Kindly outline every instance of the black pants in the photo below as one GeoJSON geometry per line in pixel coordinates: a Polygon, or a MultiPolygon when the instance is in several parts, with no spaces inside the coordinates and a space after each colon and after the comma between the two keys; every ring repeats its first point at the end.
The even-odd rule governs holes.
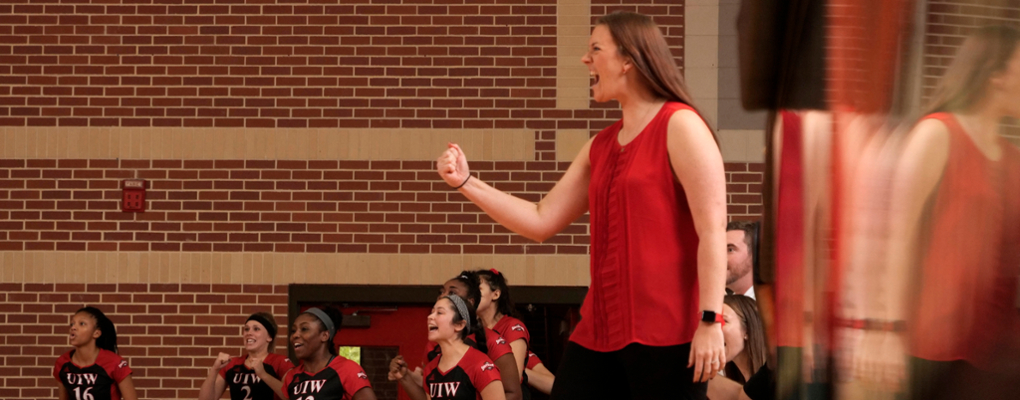
{"type": "Polygon", "coordinates": [[[595,352],[572,342],[567,345],[564,358],[557,372],[550,399],[557,400],[631,399],[636,400],[680,399],[706,400],[707,383],[693,383],[694,368],[687,368],[691,344],[665,347],[658,347],[633,344],[615,352],[595,352]]]}

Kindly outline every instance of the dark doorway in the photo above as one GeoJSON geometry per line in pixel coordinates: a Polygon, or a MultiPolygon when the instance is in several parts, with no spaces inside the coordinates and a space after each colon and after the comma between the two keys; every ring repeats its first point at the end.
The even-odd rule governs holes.
{"type": "MultiPolygon", "coordinates": [[[[349,347],[341,350],[360,355],[361,366],[366,369],[379,400],[403,400],[408,399],[396,383],[387,381],[389,359],[398,354],[403,355],[411,365],[419,365],[423,358],[427,341],[426,319],[436,299],[437,286],[308,285],[294,284],[289,287],[288,325],[292,323],[300,312],[310,307],[329,304],[341,308],[345,316],[343,326],[335,341],[336,345],[349,347]]],[[[549,370],[556,372],[571,330],[576,325],[580,306],[587,291],[587,287],[553,287],[513,286],[513,296],[521,316],[531,335],[531,350],[537,354],[549,370]]],[[[533,400],[541,400],[549,397],[532,389],[533,400]]]]}

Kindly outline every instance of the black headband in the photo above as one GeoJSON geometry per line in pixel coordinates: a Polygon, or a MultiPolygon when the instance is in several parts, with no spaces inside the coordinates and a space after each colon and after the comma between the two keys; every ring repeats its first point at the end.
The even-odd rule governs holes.
{"type": "Polygon", "coordinates": [[[249,321],[255,321],[261,324],[266,330],[268,334],[271,339],[275,339],[276,333],[276,329],[272,323],[267,319],[260,315],[256,314],[252,314],[246,321],[245,324],[249,321]]]}

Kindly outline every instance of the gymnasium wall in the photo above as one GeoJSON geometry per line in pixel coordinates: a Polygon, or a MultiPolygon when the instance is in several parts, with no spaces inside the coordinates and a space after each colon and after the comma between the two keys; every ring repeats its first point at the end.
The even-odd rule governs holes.
{"type": "MultiPolygon", "coordinates": [[[[500,268],[516,285],[588,285],[587,229],[585,217],[542,245],[508,233],[438,179],[433,162],[451,140],[463,146],[478,177],[510,193],[535,201],[555,183],[588,137],[620,117],[617,105],[590,102],[588,70],[580,62],[594,18],[621,8],[649,14],[660,24],[680,67],[686,64],[684,0],[593,1],[583,0],[389,0],[335,1],[188,0],[20,1],[0,3],[0,289],[0,399],[56,398],[51,370],[56,357],[65,351],[68,315],[84,304],[100,305],[119,326],[121,353],[129,359],[141,398],[195,398],[211,358],[220,351],[240,354],[239,326],[252,311],[269,310],[285,324],[288,283],[437,284],[465,268],[500,268]],[[128,177],[148,180],[146,213],[120,212],[120,181],[128,177]]],[[[762,165],[745,157],[752,141],[724,147],[732,218],[752,218],[761,213],[760,185],[762,165]]]]}
{"type": "MultiPolygon", "coordinates": [[[[560,235],[540,245],[510,234],[439,180],[432,163],[450,141],[462,144],[479,178],[515,195],[537,201],[557,181],[584,141],[620,116],[616,105],[590,102],[588,71],[580,62],[595,17],[620,8],[652,14],[661,26],[679,65],[684,65],[684,1],[521,0],[517,1],[324,1],[116,0],[103,3],[72,1],[0,3],[0,366],[0,399],[56,398],[51,365],[66,347],[67,315],[85,304],[99,305],[117,322],[121,352],[130,362],[141,398],[195,398],[212,356],[221,351],[240,354],[240,325],[253,310],[269,310],[286,324],[287,285],[297,283],[436,285],[463,268],[498,267],[517,285],[588,285],[588,230],[583,217],[560,235]],[[119,212],[120,180],[142,178],[149,182],[146,213],[119,212]]],[[[746,218],[760,214],[761,164],[746,161],[746,145],[726,164],[731,215],[746,218]]],[[[276,345],[287,348],[282,334],[276,345]]]]}
{"type": "MultiPolygon", "coordinates": [[[[732,33],[732,0],[616,1],[557,0],[401,1],[113,0],[104,4],[71,0],[40,2],[21,0],[0,4],[0,367],[0,399],[55,398],[50,370],[56,357],[66,350],[67,316],[83,304],[100,305],[117,323],[141,398],[194,398],[212,356],[222,350],[239,355],[239,326],[251,311],[269,310],[285,323],[288,283],[437,284],[464,268],[500,268],[513,283],[532,285],[587,285],[587,229],[584,218],[544,244],[533,243],[507,232],[439,180],[431,165],[448,141],[462,143],[479,177],[511,193],[536,201],[551,187],[587,138],[619,117],[616,105],[590,102],[586,69],[580,62],[593,18],[621,8],[654,15],[710,121],[737,111],[718,76],[733,60],[720,47],[732,33]],[[147,213],[133,214],[119,212],[120,180],[134,177],[149,181],[147,213]]],[[[1020,4],[1006,0],[985,7],[931,0],[926,9],[924,87],[932,87],[968,28],[990,21],[1017,24],[1020,4]]],[[[756,218],[761,212],[762,135],[741,125],[719,131],[726,165],[731,219],[756,218]]]]}

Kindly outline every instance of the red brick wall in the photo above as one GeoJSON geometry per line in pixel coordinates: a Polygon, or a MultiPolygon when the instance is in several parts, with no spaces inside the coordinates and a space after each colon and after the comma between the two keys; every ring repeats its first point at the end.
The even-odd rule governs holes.
{"type": "MultiPolygon", "coordinates": [[[[555,111],[556,0],[476,1],[298,1],[292,2],[184,0],[172,5],[124,0],[110,4],[91,4],[87,1],[67,1],[56,4],[3,4],[0,12],[0,126],[343,127],[404,128],[589,128],[588,121],[609,118],[600,109],[576,113],[555,111]]],[[[644,0],[622,5],[592,5],[593,16],[621,8],[653,14],[664,30],[682,66],[683,0],[644,0]]],[[[590,123],[592,130],[605,125],[604,120],[590,123]]]]}
{"type": "MultiPolygon", "coordinates": [[[[51,373],[58,356],[71,349],[67,344],[69,318],[78,309],[86,304],[100,307],[116,324],[120,351],[134,371],[133,379],[140,398],[195,398],[215,355],[221,352],[239,355],[243,352],[240,328],[247,316],[256,311],[271,311],[282,327],[287,325],[287,286],[261,285],[92,284],[0,284],[0,398],[57,398],[56,382],[51,373]]],[[[286,329],[281,328],[277,341],[277,353],[286,354],[286,329]]]]}
{"type": "MultiPolygon", "coordinates": [[[[544,243],[536,244],[501,227],[438,178],[430,161],[297,161],[63,160],[1,160],[0,173],[0,250],[290,252],[546,254],[586,254],[588,241],[586,217],[544,243]],[[121,213],[119,180],[134,174],[150,180],[145,213],[121,213]]],[[[538,200],[562,174],[568,162],[473,162],[472,168],[480,177],[498,188],[530,200],[538,200]]],[[[729,163],[726,168],[731,216],[760,215],[762,164],[729,163]]]]}
{"type": "MultiPolygon", "coordinates": [[[[555,129],[600,129],[620,116],[614,104],[593,104],[589,110],[555,109],[556,0],[435,2],[403,1],[321,1],[267,4],[263,1],[183,0],[174,5],[126,0],[112,4],[81,2],[0,4],[0,126],[341,127],[396,128],[524,128],[536,131],[535,162],[472,162],[472,168],[497,187],[535,201],[558,179],[568,164],[555,161],[555,129]]],[[[127,251],[586,254],[588,238],[584,219],[544,244],[534,244],[506,232],[438,180],[430,161],[4,159],[0,161],[0,251],[127,251]],[[146,214],[118,212],[119,180],[137,173],[151,182],[146,214]]],[[[123,353],[133,366],[140,398],[195,398],[212,356],[220,351],[240,354],[239,327],[248,313],[269,308],[283,324],[286,313],[286,287],[262,285],[60,284],[0,284],[0,398],[56,398],[50,373],[56,357],[68,349],[65,332],[70,313],[85,304],[102,306],[117,324],[123,353]]],[[[683,0],[647,0],[623,5],[594,0],[592,16],[624,8],[652,14],[662,27],[678,61],[683,66],[683,0]]],[[[760,213],[761,164],[726,164],[731,218],[747,218],[760,213]]]]}
{"type": "MultiPolygon", "coordinates": [[[[18,126],[133,126],[471,128],[521,127],[555,106],[556,0],[500,2],[453,1],[449,2],[339,1],[290,2],[187,0],[165,4],[124,0],[107,5],[85,1],[56,4],[0,4],[0,68],[3,102],[0,124],[18,126]]],[[[554,128],[556,124],[532,125],[554,128]]]]}
{"type": "MultiPolygon", "coordinates": [[[[2,249],[21,250],[325,252],[384,253],[477,253],[494,254],[587,253],[587,226],[578,223],[541,245],[509,233],[439,179],[431,161],[297,161],[63,160],[5,160],[1,171],[0,214],[2,249]],[[151,181],[146,213],[121,213],[119,178],[130,177],[134,172],[151,181]]],[[[546,162],[472,162],[472,170],[498,188],[535,201],[559,178],[568,163],[546,162]]]]}
{"type": "MultiPolygon", "coordinates": [[[[928,99],[965,38],[974,28],[989,25],[1007,25],[1020,28],[1020,0],[987,0],[978,2],[963,0],[928,0],[924,55],[924,67],[923,98],[928,99]]],[[[1020,123],[1014,120],[1006,125],[1006,134],[1016,141],[1020,142],[1020,123]]]]}
{"type": "MultiPolygon", "coordinates": [[[[187,0],[180,5],[138,4],[0,4],[0,125],[368,127],[535,128],[536,162],[473,162],[472,168],[497,187],[535,201],[558,179],[568,164],[555,161],[555,128],[598,130],[620,116],[615,104],[594,105],[590,110],[555,110],[556,1],[526,0],[490,5],[468,1],[437,5],[384,2],[272,5],[252,0],[240,4],[187,0]]],[[[583,220],[540,246],[507,232],[438,180],[430,161],[86,160],[9,160],[0,163],[0,250],[195,251],[559,254],[585,253],[588,240],[583,220]],[[120,213],[118,181],[136,174],[150,181],[146,214],[120,213]]],[[[681,66],[683,62],[683,0],[650,0],[626,5],[595,1],[591,10],[593,18],[620,9],[650,13],[661,26],[681,66]]],[[[745,185],[761,175],[731,174],[731,212],[737,215],[760,214],[759,187],[745,185]]],[[[747,169],[734,163],[733,172],[747,169]]]]}
{"type": "MultiPolygon", "coordinates": [[[[494,3],[469,1],[422,4],[418,2],[365,1],[358,4],[325,0],[316,4],[269,4],[253,0],[238,4],[209,0],[188,0],[176,5],[144,4],[128,1],[108,5],[74,4],[0,4],[0,126],[366,127],[381,128],[527,128],[543,129],[588,126],[584,121],[606,117],[599,111],[578,116],[555,112],[556,0],[524,0],[494,3]]],[[[639,11],[657,14],[682,64],[682,16],[665,5],[652,6],[650,0],[639,11]]],[[[602,12],[626,7],[593,6],[593,11],[602,12]]],[[[682,6],[682,0],[654,2],[682,6]]]]}
{"type": "Polygon", "coordinates": [[[762,185],[765,163],[726,163],[728,212],[730,220],[757,220],[761,218],[763,212],[762,199],[762,185]]]}

